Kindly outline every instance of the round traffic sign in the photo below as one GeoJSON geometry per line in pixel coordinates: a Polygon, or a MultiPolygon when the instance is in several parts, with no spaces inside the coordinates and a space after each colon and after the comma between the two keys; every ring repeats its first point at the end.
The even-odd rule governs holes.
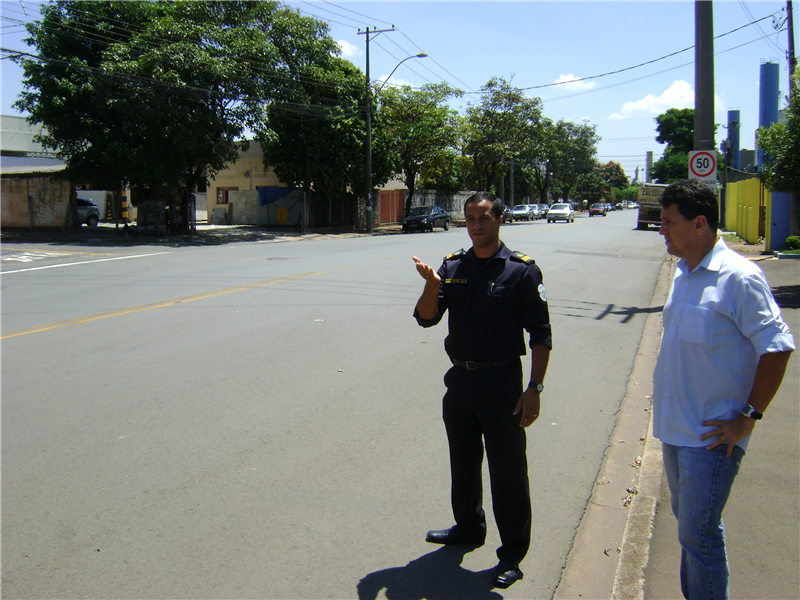
{"type": "Polygon", "coordinates": [[[690,171],[695,177],[704,178],[714,174],[716,171],[716,158],[715,153],[704,151],[697,152],[694,152],[690,158],[689,165],[690,171]]]}

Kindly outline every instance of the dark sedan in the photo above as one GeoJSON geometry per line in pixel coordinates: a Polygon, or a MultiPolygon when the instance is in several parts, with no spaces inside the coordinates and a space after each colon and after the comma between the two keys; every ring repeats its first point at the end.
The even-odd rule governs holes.
{"type": "Polygon", "coordinates": [[[590,206],[589,212],[589,216],[591,217],[595,215],[599,215],[606,216],[607,214],[607,208],[606,204],[602,203],[595,203],[590,206]]]}
{"type": "Polygon", "coordinates": [[[402,225],[403,232],[407,233],[413,230],[426,231],[433,231],[433,227],[441,227],[445,230],[449,230],[450,214],[439,206],[424,206],[412,208],[408,216],[404,218],[402,225]]]}

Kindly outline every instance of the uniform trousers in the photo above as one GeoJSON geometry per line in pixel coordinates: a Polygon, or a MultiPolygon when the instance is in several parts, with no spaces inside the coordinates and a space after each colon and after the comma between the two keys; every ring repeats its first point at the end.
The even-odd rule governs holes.
{"type": "Polygon", "coordinates": [[[489,470],[494,514],[502,544],[497,553],[498,559],[519,563],[527,553],[530,544],[531,526],[531,507],[526,448],[526,432],[520,425],[520,415],[512,414],[522,391],[522,364],[518,359],[503,367],[475,370],[469,370],[454,366],[446,373],[444,380],[447,390],[443,400],[443,416],[449,443],[451,473],[451,503],[456,525],[466,535],[476,535],[486,530],[485,514],[482,505],[482,462],[485,448],[489,470]]]}

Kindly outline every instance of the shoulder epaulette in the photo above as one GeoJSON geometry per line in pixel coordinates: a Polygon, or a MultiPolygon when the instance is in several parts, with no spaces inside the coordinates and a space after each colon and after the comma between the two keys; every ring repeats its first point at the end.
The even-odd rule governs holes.
{"type": "Polygon", "coordinates": [[[525,263],[527,265],[535,264],[535,260],[521,252],[517,251],[513,251],[510,256],[514,260],[525,263]]]}
{"type": "Polygon", "coordinates": [[[459,249],[459,250],[448,255],[444,258],[445,261],[450,260],[459,259],[463,257],[466,253],[463,249],[459,249]]]}

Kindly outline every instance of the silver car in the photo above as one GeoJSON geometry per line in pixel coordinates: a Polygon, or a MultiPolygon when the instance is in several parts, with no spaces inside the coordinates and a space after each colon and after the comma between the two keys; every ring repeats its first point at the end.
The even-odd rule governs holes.
{"type": "Polygon", "coordinates": [[[547,222],[550,223],[559,220],[564,220],[568,223],[574,222],[574,210],[570,204],[560,203],[552,205],[546,214],[547,222]]]}
{"type": "Polygon", "coordinates": [[[525,220],[527,221],[533,219],[533,211],[532,207],[526,204],[519,204],[514,207],[512,211],[513,218],[516,220],[525,220]]]}
{"type": "Polygon", "coordinates": [[[98,225],[99,220],[99,209],[93,202],[87,199],[78,197],[76,200],[76,205],[78,220],[80,224],[85,224],[90,227],[94,227],[98,225]]]}

